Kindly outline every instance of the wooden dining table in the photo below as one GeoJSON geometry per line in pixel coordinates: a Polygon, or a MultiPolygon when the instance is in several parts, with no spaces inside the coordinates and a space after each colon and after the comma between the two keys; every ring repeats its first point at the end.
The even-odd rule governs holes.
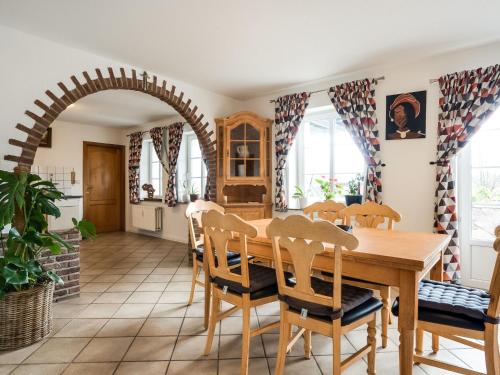
{"type": "MultiPolygon", "coordinates": [[[[400,305],[399,309],[398,328],[400,335],[399,356],[400,374],[405,375],[412,374],[416,323],[418,316],[418,291],[419,281],[428,275],[433,280],[442,281],[443,253],[450,240],[450,236],[446,235],[423,232],[415,232],[366,228],[355,228],[352,233],[359,239],[359,246],[353,251],[345,250],[342,255],[342,275],[399,288],[400,305]]],[[[247,221],[256,227],[258,233],[256,237],[248,239],[248,254],[263,259],[272,261],[273,257],[271,240],[266,236],[266,228],[272,219],[247,221]]],[[[326,252],[315,257],[313,268],[322,271],[332,272],[334,263],[330,253],[326,252]]],[[[210,288],[205,288],[205,319],[209,314],[210,288]]],[[[239,241],[235,239],[229,243],[231,251],[238,251],[239,241]]],[[[284,261],[290,260],[285,251],[282,256],[284,261]]]]}

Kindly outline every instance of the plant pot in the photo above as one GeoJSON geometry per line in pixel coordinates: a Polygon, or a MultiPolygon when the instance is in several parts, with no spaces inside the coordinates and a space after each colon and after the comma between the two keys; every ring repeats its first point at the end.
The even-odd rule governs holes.
{"type": "Polygon", "coordinates": [[[199,195],[197,194],[192,194],[188,195],[190,196],[190,201],[193,202],[194,202],[199,199],[199,195]]]}
{"type": "Polygon", "coordinates": [[[361,204],[362,202],[362,195],[345,195],[345,197],[346,205],[349,206],[353,204],[361,204]]]}
{"type": "Polygon", "coordinates": [[[54,288],[54,282],[46,282],[31,289],[19,292],[13,292],[7,293],[4,299],[0,300],[0,351],[7,350],[11,350],[27,346],[36,343],[49,335],[52,329],[52,304],[54,288]]]}
{"type": "Polygon", "coordinates": [[[305,197],[301,198],[298,198],[299,208],[301,209],[305,209],[303,208],[307,207],[307,198],[305,197]]]}

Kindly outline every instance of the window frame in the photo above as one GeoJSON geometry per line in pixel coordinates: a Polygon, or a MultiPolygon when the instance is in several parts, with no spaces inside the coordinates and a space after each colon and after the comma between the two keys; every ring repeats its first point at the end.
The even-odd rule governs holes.
{"type": "MultiPolygon", "coordinates": [[[[341,121],[337,112],[329,106],[308,109],[303,119],[300,127],[288,156],[290,157],[290,152],[295,157],[293,161],[289,158],[287,159],[288,169],[293,167],[293,163],[295,164],[296,184],[302,186],[306,192],[309,188],[308,183],[305,178],[306,174],[305,168],[305,125],[306,122],[321,121],[328,121],[329,147],[329,176],[326,178],[335,178],[335,164],[336,160],[334,148],[336,128],[341,121]]],[[[298,208],[296,200],[293,197],[294,186],[290,186],[290,173],[286,170],[285,179],[287,190],[289,208],[298,208]]],[[[361,173],[366,176],[366,163],[363,158],[364,166],[361,173]]],[[[342,195],[337,195],[335,198],[336,201],[343,201],[342,195]]],[[[309,204],[315,202],[309,196],[309,204]]],[[[333,189],[333,182],[331,186],[333,189]]]]}
{"type": "MultiPolygon", "coordinates": [[[[153,152],[156,156],[156,152],[154,148],[153,142],[151,138],[147,138],[142,141],[141,159],[140,170],[140,181],[141,179],[140,188],[140,200],[147,200],[147,193],[142,188],[142,183],[152,183],[153,181],[152,175],[153,167],[153,152]]],[[[158,179],[159,185],[159,189],[155,191],[153,199],[157,200],[163,198],[163,194],[164,170],[162,165],[160,161],[158,161],[159,176],[158,179]]]]}
{"type": "Polygon", "coordinates": [[[200,185],[200,189],[201,189],[198,193],[201,198],[204,194],[206,183],[206,167],[204,167],[204,163],[200,147],[200,156],[193,157],[192,152],[191,141],[195,139],[197,140],[199,146],[199,141],[197,135],[193,132],[188,132],[185,137],[186,145],[185,150],[186,148],[185,160],[186,164],[185,167],[187,179],[188,184],[191,185],[192,179],[197,178],[201,179],[200,185]],[[200,159],[201,170],[200,173],[200,177],[194,177],[191,169],[191,159],[200,159]]]}

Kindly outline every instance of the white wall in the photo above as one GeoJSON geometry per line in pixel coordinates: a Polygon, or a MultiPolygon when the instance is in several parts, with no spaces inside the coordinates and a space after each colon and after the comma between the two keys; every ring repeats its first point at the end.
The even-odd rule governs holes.
{"type": "Polygon", "coordinates": [[[122,130],[117,128],[105,127],[101,127],[78,123],[65,122],[57,120],[51,125],[52,131],[52,148],[38,148],[35,158],[33,170],[36,172],[36,167],[59,167],[70,168],[74,170],[76,175],[76,182],[71,191],[66,193],[73,195],[82,195],[83,159],[83,141],[116,144],[122,145],[125,144],[122,135],[122,130]]]}
{"type": "MultiPolygon", "coordinates": [[[[388,165],[382,171],[383,201],[401,212],[404,220],[396,227],[405,230],[432,231],[435,187],[435,167],[428,164],[430,160],[435,160],[436,155],[439,88],[437,84],[430,84],[429,79],[457,71],[487,66],[500,63],[500,43],[450,53],[406,64],[402,66],[379,68],[351,75],[297,87],[240,103],[240,109],[252,110],[263,116],[274,118],[274,105],[268,101],[282,95],[297,92],[324,89],[339,83],[361,78],[385,76],[385,80],[379,82],[376,91],[377,111],[380,133],[382,161],[388,165]],[[385,141],[385,100],[388,95],[427,89],[427,137],[423,139],[400,141],[385,141]]],[[[311,95],[310,108],[332,104],[326,92],[311,95]]]]}
{"type": "MultiPolygon", "coordinates": [[[[64,94],[56,84],[61,81],[70,89],[75,88],[69,76],[74,75],[81,81],[85,81],[80,72],[86,71],[95,78],[95,68],[107,69],[107,67],[131,69],[130,65],[53,42],[0,25],[0,49],[2,57],[0,63],[0,80],[1,84],[0,97],[1,108],[0,113],[0,168],[9,170],[14,167],[14,163],[4,161],[3,157],[7,154],[20,155],[20,148],[8,144],[8,138],[25,139],[26,135],[14,127],[19,122],[31,127],[33,121],[23,113],[27,109],[39,115],[43,112],[33,103],[37,98],[48,104],[52,103],[44,93],[47,89],[58,95],[64,94]]],[[[207,121],[214,127],[214,117],[230,114],[238,103],[234,100],[187,83],[168,77],[157,74],[160,83],[164,78],[170,85],[175,84],[178,92],[184,91],[186,98],[190,98],[193,104],[198,106],[198,113],[204,113],[207,121]]],[[[135,67],[138,72],[143,70],[139,67],[135,67]]],[[[150,75],[156,74],[149,71],[150,75]]]]}

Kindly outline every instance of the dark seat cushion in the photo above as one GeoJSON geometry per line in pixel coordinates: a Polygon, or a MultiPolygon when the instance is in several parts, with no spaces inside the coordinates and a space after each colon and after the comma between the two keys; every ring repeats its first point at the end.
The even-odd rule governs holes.
{"type": "MultiPolygon", "coordinates": [[[[342,296],[341,298],[342,308],[335,310],[331,307],[302,300],[287,296],[280,296],[280,299],[287,303],[292,310],[299,312],[303,309],[308,310],[308,315],[324,320],[333,320],[342,318],[342,325],[346,325],[367,315],[381,308],[383,303],[372,297],[373,293],[371,290],[348,285],[342,285],[342,296]]],[[[315,277],[311,277],[311,285],[315,293],[331,297],[333,294],[333,284],[315,277]]]]}
{"type": "MultiPolygon", "coordinates": [[[[251,299],[258,299],[277,294],[278,290],[275,269],[255,264],[249,263],[249,282],[250,286],[247,288],[236,282],[218,277],[211,278],[212,280],[218,287],[222,289],[226,286],[228,287],[228,291],[232,293],[239,294],[249,293],[251,299]]],[[[237,267],[231,270],[231,272],[236,274],[241,275],[241,267],[237,267]]],[[[285,272],[285,278],[289,283],[288,279],[292,277],[291,273],[285,272]]]]}
{"type": "MultiPolygon", "coordinates": [[[[235,252],[227,251],[227,256],[228,266],[233,266],[239,264],[241,260],[240,255],[239,253],[235,252]]],[[[193,250],[195,254],[198,261],[203,262],[203,258],[204,250],[203,248],[195,248],[197,249],[193,250]]],[[[249,256],[248,259],[250,260],[254,258],[253,256],[249,256]]],[[[216,262],[217,264],[217,260],[216,258],[216,262]]]]}
{"type": "MultiPolygon", "coordinates": [[[[422,280],[419,286],[418,300],[419,307],[418,312],[419,316],[419,320],[469,329],[478,330],[484,330],[484,323],[487,322],[495,324],[499,324],[499,319],[487,316],[487,311],[490,300],[489,294],[482,290],[451,284],[428,280],[422,280]]],[[[392,309],[394,315],[398,315],[399,311],[399,298],[397,298],[392,309]]]]}

